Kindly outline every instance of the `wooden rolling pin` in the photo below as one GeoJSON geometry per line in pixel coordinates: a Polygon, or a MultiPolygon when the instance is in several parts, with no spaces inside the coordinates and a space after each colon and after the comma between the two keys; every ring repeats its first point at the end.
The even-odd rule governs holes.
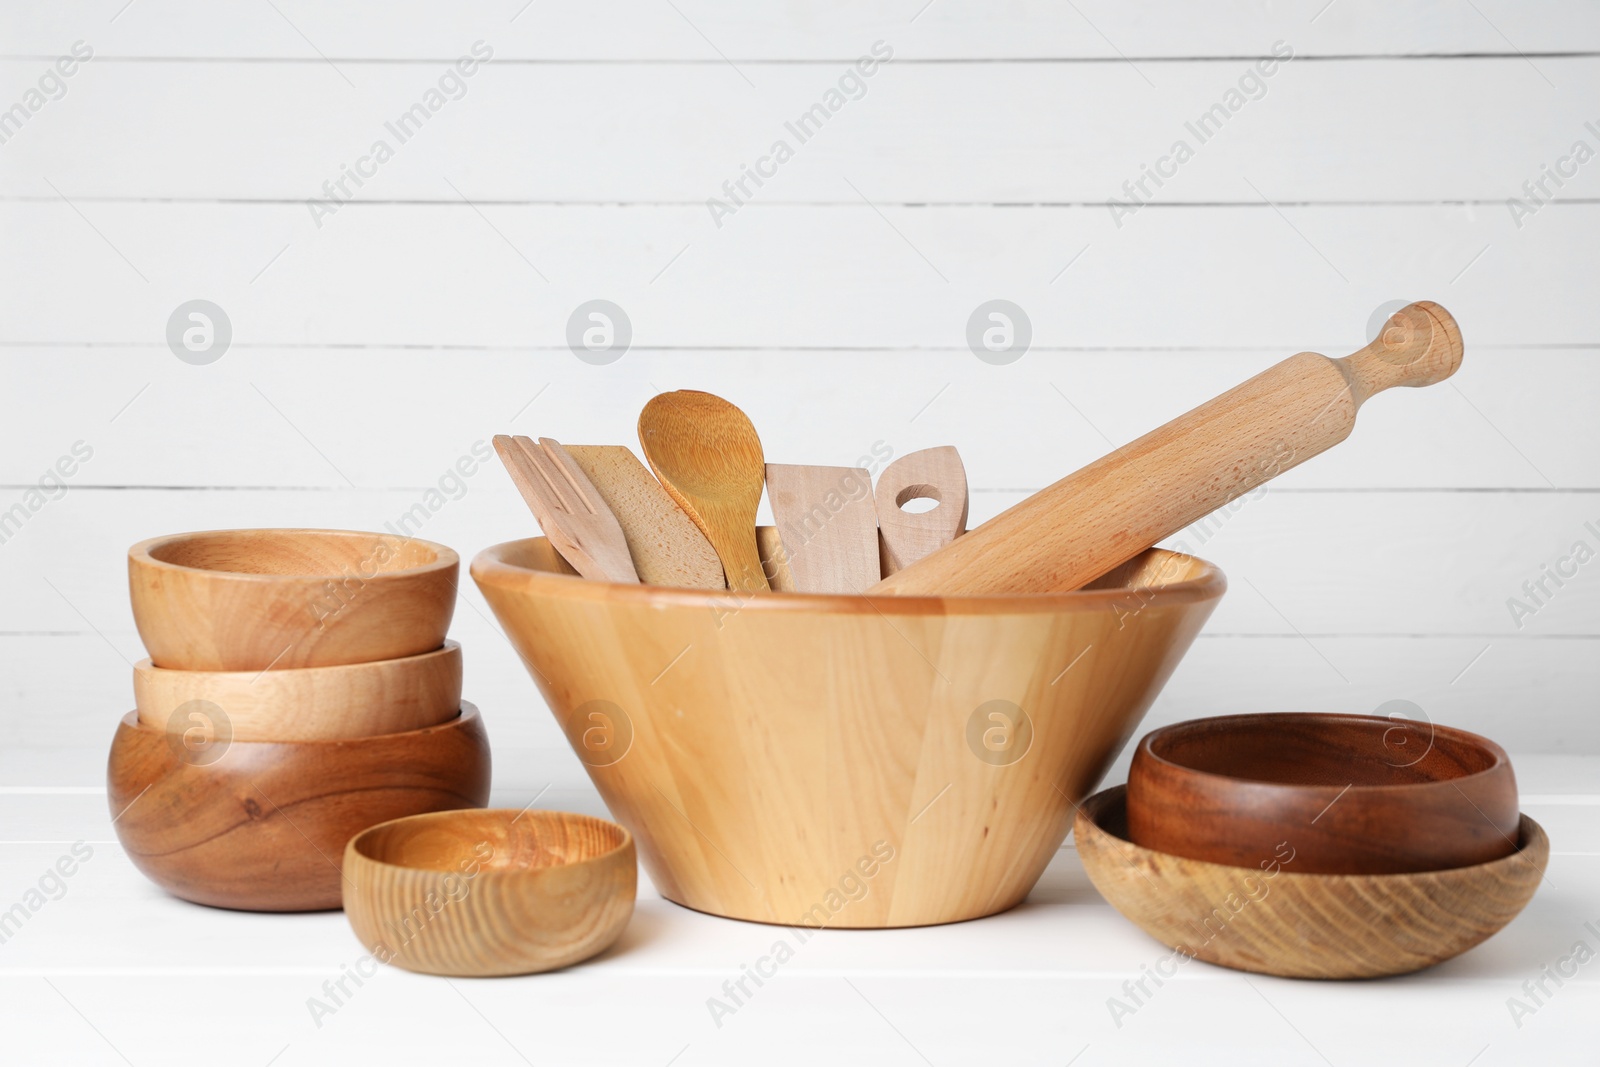
{"type": "Polygon", "coordinates": [[[1306,352],[1294,356],[1033,495],[941,549],[874,585],[867,594],[968,595],[1073,591],[1278,474],[1335,445],[1350,434],[1358,407],[1373,394],[1395,386],[1423,387],[1447,379],[1460,365],[1463,344],[1455,320],[1440,305],[1424,301],[1400,309],[1373,343],[1340,360],[1306,352]]]}

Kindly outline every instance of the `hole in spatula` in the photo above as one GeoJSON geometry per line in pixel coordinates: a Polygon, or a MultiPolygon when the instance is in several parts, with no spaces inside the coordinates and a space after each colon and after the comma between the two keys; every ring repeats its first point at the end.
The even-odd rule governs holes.
{"type": "Polygon", "coordinates": [[[919,514],[931,511],[938,507],[942,501],[937,487],[925,484],[905,486],[897,495],[895,499],[896,504],[902,511],[912,514],[919,514]]]}

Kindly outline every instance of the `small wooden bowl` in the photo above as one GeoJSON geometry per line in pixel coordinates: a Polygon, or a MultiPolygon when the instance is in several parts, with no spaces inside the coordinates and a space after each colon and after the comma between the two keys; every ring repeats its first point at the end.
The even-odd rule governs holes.
{"type": "Polygon", "coordinates": [[[1499,746],[1473,733],[1431,724],[1376,716],[1276,713],[1197,719],[1152,731],[1138,745],[1128,777],[1128,818],[1131,841],[1163,853],[1232,866],[1254,867],[1285,842],[1296,851],[1296,872],[1336,874],[1403,873],[1464,867],[1500,858],[1515,852],[1519,822],[1518,791],[1509,759],[1499,746]]]}
{"type": "Polygon", "coordinates": [[[358,938],[379,960],[419,972],[451,976],[482,977],[529,974],[564,967],[599,954],[618,939],[633,913],[638,869],[633,838],[623,827],[605,820],[564,812],[505,809],[441,812],[398,819],[370,828],[351,839],[344,852],[345,911],[358,938]]]}
{"type": "Polygon", "coordinates": [[[460,714],[462,685],[462,663],[459,643],[447,640],[441,649],[419,655],[367,663],[283,670],[226,672],[173,670],[156,667],[147,658],[134,667],[134,688],[139,724],[156,729],[184,731],[199,728],[210,738],[223,734],[235,740],[314,740],[364,737],[409,731],[445,723],[460,714]]]}
{"type": "Polygon", "coordinates": [[[136,867],[173,895],[202,904],[257,911],[304,911],[339,908],[341,901],[340,857],[348,840],[366,827],[402,816],[438,810],[481,806],[488,800],[491,750],[476,707],[464,701],[459,715],[448,723],[415,731],[366,738],[306,741],[230,741],[200,751],[186,745],[180,734],[139,724],[136,711],[122,717],[109,757],[108,797],[117,835],[136,867]]]}
{"type": "Polygon", "coordinates": [[[1288,977],[1335,979],[1366,978],[1413,972],[1459,955],[1497,933],[1523,909],[1538,887],[1548,861],[1549,841],[1538,823],[1521,816],[1517,852],[1491,862],[1448,870],[1403,874],[1343,875],[1299,873],[1300,857],[1287,849],[1248,869],[1193,860],[1141,847],[1127,838],[1124,786],[1097,793],[1079,808],[1074,827],[1077,852],[1093,885],[1117,910],[1156,939],[1184,955],[1234,969],[1288,977]]]}
{"type": "Polygon", "coordinates": [[[129,550],[130,591],[136,626],[155,666],[172,670],[251,671],[339,665],[411,656],[441,648],[454,608],[459,567],[458,554],[443,545],[381,533],[294,529],[255,529],[178,534],[143,541],[129,550]]]}

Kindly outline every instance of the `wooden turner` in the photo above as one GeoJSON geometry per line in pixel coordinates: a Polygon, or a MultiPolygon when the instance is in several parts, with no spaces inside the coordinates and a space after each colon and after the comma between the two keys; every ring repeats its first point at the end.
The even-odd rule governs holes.
{"type": "Polygon", "coordinates": [[[622,445],[568,445],[566,450],[587,476],[618,521],[641,581],[650,584],[675,587],[722,589],[726,587],[722,566],[710,543],[629,448],[622,445]]]}
{"type": "Polygon", "coordinates": [[[496,435],[492,443],[553,548],[584,578],[637,584],[640,579],[634,566],[622,528],[593,483],[558,441],[542,437],[537,443],[525,436],[496,435]]]}
{"type": "Polygon", "coordinates": [[[871,474],[864,468],[766,464],[767,492],[794,588],[798,592],[859,594],[877,582],[881,576],[878,545],[878,521],[873,499],[871,474]]]}
{"type": "Polygon", "coordinates": [[[1395,386],[1423,387],[1446,379],[1459,367],[1464,348],[1454,319],[1435,302],[1419,302],[1400,309],[1372,343],[1342,360],[1302,352],[1035,494],[942,549],[881,581],[869,594],[966,595],[1060,592],[1076,589],[1264,482],[1343,440],[1351,432],[1359,405],[1376,393],[1395,386]]]}

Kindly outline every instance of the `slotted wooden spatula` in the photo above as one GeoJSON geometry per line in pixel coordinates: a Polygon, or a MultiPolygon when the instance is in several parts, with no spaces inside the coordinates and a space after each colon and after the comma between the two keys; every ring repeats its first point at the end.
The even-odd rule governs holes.
{"type": "Polygon", "coordinates": [[[1359,405],[1388,387],[1432,385],[1452,375],[1464,353],[1459,329],[1450,314],[1433,302],[1418,302],[1399,310],[1372,344],[1339,360],[1308,352],[1294,356],[1033,495],[940,550],[873,586],[871,594],[968,595],[1073,591],[1269,479],[1342,441],[1352,430],[1359,405]]]}
{"type": "Polygon", "coordinates": [[[582,577],[607,581],[638,583],[640,579],[632,561],[623,530],[594,485],[560,443],[545,437],[536,442],[525,436],[496,435],[492,443],[552,546],[582,577]]]}
{"type": "Polygon", "coordinates": [[[882,577],[887,577],[945,546],[965,531],[968,514],[968,488],[964,466],[954,446],[940,446],[912,452],[895,460],[880,474],[875,494],[882,546],[881,559],[882,577]],[[906,504],[916,499],[929,499],[937,503],[928,511],[912,512],[904,510],[906,504]]]}

